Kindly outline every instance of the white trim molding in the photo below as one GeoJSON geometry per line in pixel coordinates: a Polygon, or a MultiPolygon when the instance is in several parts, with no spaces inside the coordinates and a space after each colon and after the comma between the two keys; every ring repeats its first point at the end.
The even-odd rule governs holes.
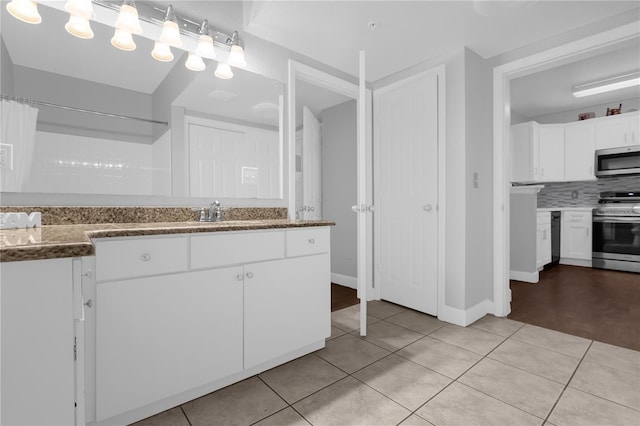
{"type": "Polygon", "coordinates": [[[331,273],[331,282],[340,285],[354,289],[357,289],[357,278],[352,276],[345,275],[336,273],[331,273]]]}
{"type": "Polygon", "coordinates": [[[489,313],[494,311],[493,301],[486,299],[464,310],[445,305],[443,307],[441,316],[440,311],[437,319],[464,327],[469,326],[489,313]]]}
{"type": "Polygon", "coordinates": [[[510,279],[513,280],[525,282],[530,283],[537,283],[539,280],[539,271],[534,272],[530,272],[516,271],[510,270],[510,279]]]}

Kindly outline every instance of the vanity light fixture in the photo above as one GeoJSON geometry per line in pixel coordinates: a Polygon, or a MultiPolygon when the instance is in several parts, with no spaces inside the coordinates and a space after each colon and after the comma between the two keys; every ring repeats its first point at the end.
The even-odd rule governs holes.
{"type": "Polygon", "coordinates": [[[23,22],[31,24],[39,24],[42,20],[40,15],[37,9],[37,1],[33,0],[11,0],[6,6],[7,11],[13,16],[23,22]]]}
{"type": "Polygon", "coordinates": [[[155,41],[154,48],[152,52],[151,51],[151,56],[155,59],[161,62],[170,62],[175,58],[171,50],[170,46],[160,41],[155,41]]]}
{"type": "Polygon", "coordinates": [[[193,71],[203,71],[206,67],[202,57],[201,57],[193,52],[189,52],[188,57],[185,63],[186,68],[193,71]]]}
{"type": "Polygon", "coordinates": [[[226,63],[222,62],[218,62],[217,68],[216,69],[214,73],[215,76],[221,79],[230,79],[233,77],[233,73],[230,66],[226,63]]]}
{"type": "Polygon", "coordinates": [[[572,95],[577,98],[587,96],[599,94],[630,87],[636,86],[640,86],[640,72],[634,72],[586,84],[580,85],[573,87],[572,95]]]}
{"type": "Polygon", "coordinates": [[[239,67],[244,67],[247,65],[246,61],[244,57],[244,52],[242,47],[239,42],[238,32],[234,31],[231,37],[227,40],[227,44],[231,44],[231,48],[228,60],[228,64],[232,66],[239,67]]]}
{"type": "Polygon", "coordinates": [[[114,35],[111,40],[111,44],[115,47],[121,50],[126,51],[132,51],[136,49],[136,45],[132,38],[132,34],[126,30],[116,28],[114,35]]]}
{"type": "Polygon", "coordinates": [[[90,20],[93,15],[93,9],[91,0],[68,0],[65,4],[65,10],[70,13],[69,20],[65,26],[66,31],[72,35],[84,39],[90,39],[94,37],[94,34],[90,26],[90,20]]]}
{"type": "Polygon", "coordinates": [[[216,55],[214,49],[213,40],[211,36],[207,19],[205,19],[199,29],[199,41],[195,51],[196,54],[202,58],[215,59],[216,55]]]}
{"type": "Polygon", "coordinates": [[[162,42],[170,46],[178,47],[182,46],[182,41],[180,35],[180,30],[178,26],[176,17],[174,11],[173,6],[169,5],[165,13],[164,21],[162,30],[160,35],[158,41],[162,42]]]}
{"type": "Polygon", "coordinates": [[[137,9],[133,0],[124,0],[122,4],[114,28],[124,30],[131,34],[142,34],[142,29],[139,20],[138,13],[137,9]]]}

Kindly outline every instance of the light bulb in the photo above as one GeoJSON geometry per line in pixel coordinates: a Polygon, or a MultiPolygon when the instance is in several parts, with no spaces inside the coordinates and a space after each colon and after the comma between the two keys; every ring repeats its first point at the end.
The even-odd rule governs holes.
{"type": "Polygon", "coordinates": [[[42,20],[40,15],[37,9],[37,2],[34,0],[13,0],[5,6],[7,11],[13,16],[19,20],[26,23],[35,24],[39,24],[42,20]]]}
{"type": "Polygon", "coordinates": [[[170,46],[178,47],[182,46],[182,41],[180,35],[179,28],[176,22],[170,21],[165,21],[163,24],[163,28],[160,35],[158,40],[170,46]]]}
{"type": "Polygon", "coordinates": [[[111,40],[111,44],[115,47],[121,50],[128,51],[132,51],[136,49],[136,45],[132,38],[132,34],[126,30],[116,28],[114,35],[111,40]]]}
{"type": "Polygon", "coordinates": [[[90,26],[89,20],[83,17],[74,15],[70,15],[69,20],[65,26],[66,31],[70,34],[82,39],[91,39],[95,36],[90,26]]]}
{"type": "Polygon", "coordinates": [[[117,19],[115,25],[116,28],[120,29],[125,30],[131,34],[142,34],[142,29],[139,20],[137,10],[133,1],[129,0],[125,0],[122,5],[117,19]]]}
{"type": "Polygon", "coordinates": [[[186,68],[187,68],[193,71],[203,71],[206,67],[202,58],[196,54],[192,52],[190,52],[187,59],[185,63],[186,68]]]}
{"type": "Polygon", "coordinates": [[[214,73],[215,76],[221,79],[230,79],[233,77],[233,73],[229,65],[225,63],[219,61],[216,69],[214,73]]]}
{"type": "Polygon", "coordinates": [[[156,40],[153,51],[151,52],[151,56],[155,59],[161,62],[169,62],[174,59],[174,55],[173,55],[170,47],[166,44],[156,40]]]}
{"type": "Polygon", "coordinates": [[[71,15],[81,17],[89,21],[93,16],[93,9],[91,0],[67,0],[65,4],[65,10],[71,15]]]}
{"type": "Polygon", "coordinates": [[[232,45],[228,59],[228,64],[237,67],[245,67],[247,64],[244,55],[243,48],[239,45],[232,45]]]}
{"type": "Polygon", "coordinates": [[[215,54],[213,43],[213,39],[209,36],[204,34],[199,36],[199,42],[195,51],[196,54],[201,57],[211,59],[215,59],[216,55],[215,54]]]}

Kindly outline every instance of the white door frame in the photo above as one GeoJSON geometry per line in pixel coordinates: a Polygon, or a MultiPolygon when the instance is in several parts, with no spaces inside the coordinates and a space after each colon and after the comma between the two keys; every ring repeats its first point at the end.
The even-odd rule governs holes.
{"type": "MultiPolygon", "coordinates": [[[[371,90],[364,87],[364,52],[361,51],[359,57],[359,75],[361,82],[357,85],[299,62],[289,59],[288,64],[287,99],[288,137],[288,165],[287,184],[289,197],[288,202],[288,216],[290,220],[295,220],[295,171],[296,81],[299,80],[343,95],[357,101],[359,123],[357,131],[358,137],[358,206],[370,206],[372,202],[372,182],[371,165],[372,139],[371,135],[372,121],[372,109],[366,105],[371,105],[371,90]]],[[[361,319],[360,330],[361,335],[366,335],[366,302],[373,286],[372,245],[372,228],[371,211],[358,213],[358,272],[357,281],[361,307],[360,312],[361,319]],[[370,216],[365,221],[364,215],[370,216]],[[364,245],[364,250],[359,249],[364,245]]]]}
{"type": "Polygon", "coordinates": [[[589,54],[595,50],[628,40],[640,37],[640,20],[617,28],[599,33],[564,45],[495,67],[493,77],[494,154],[493,159],[494,169],[493,190],[494,194],[493,207],[494,250],[493,283],[494,315],[501,317],[507,316],[510,312],[511,292],[509,286],[510,245],[509,225],[510,193],[509,164],[510,153],[509,140],[511,115],[510,106],[510,83],[512,79],[557,66],[564,61],[572,61],[589,54]]]}

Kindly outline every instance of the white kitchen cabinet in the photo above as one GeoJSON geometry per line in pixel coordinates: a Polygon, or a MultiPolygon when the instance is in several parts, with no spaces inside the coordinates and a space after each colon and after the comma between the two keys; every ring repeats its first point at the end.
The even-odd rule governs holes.
{"type": "Polygon", "coordinates": [[[565,181],[580,181],[595,180],[594,170],[595,140],[595,128],[594,124],[587,121],[565,124],[565,153],[564,157],[565,161],[565,181]]]}
{"type": "Polygon", "coordinates": [[[551,262],[551,212],[537,212],[537,225],[536,258],[536,268],[540,270],[547,264],[551,262]]]}
{"type": "Polygon", "coordinates": [[[511,181],[525,183],[538,181],[539,177],[539,163],[538,152],[539,130],[539,124],[535,122],[528,122],[511,126],[511,181]]]}
{"type": "Polygon", "coordinates": [[[553,124],[549,125],[540,125],[539,132],[539,176],[538,181],[543,182],[559,182],[565,180],[564,171],[564,158],[565,154],[564,143],[564,125],[558,125],[553,124]]]}
{"type": "Polygon", "coordinates": [[[562,210],[561,221],[561,256],[560,263],[581,266],[591,266],[592,252],[592,209],[562,210]]]}
{"type": "Polygon", "coordinates": [[[2,343],[1,374],[2,380],[1,425],[66,425],[83,424],[83,412],[76,413],[77,393],[83,393],[82,383],[76,383],[76,359],[82,355],[82,345],[76,345],[76,328],[78,321],[82,320],[82,303],[80,279],[74,280],[74,264],[73,258],[11,262],[5,262],[0,265],[1,285],[2,343]]]}
{"type": "Polygon", "coordinates": [[[130,423],[159,412],[323,347],[325,339],[330,336],[330,279],[329,230],[326,226],[297,229],[223,232],[155,237],[105,239],[96,241],[96,305],[95,360],[96,368],[95,393],[87,398],[95,401],[97,424],[130,423]],[[115,258],[124,258],[129,276],[119,276],[99,270],[101,265],[115,265],[115,258]],[[167,264],[148,265],[154,258],[169,259],[174,257],[180,261],[169,261],[173,272],[166,273],[167,264]],[[157,245],[158,241],[173,241],[177,243],[157,245]],[[123,249],[134,247],[135,251],[130,255],[123,249]]]}
{"type": "Polygon", "coordinates": [[[624,114],[599,118],[595,122],[595,129],[596,149],[600,149],[613,148],[636,145],[640,144],[640,113],[636,112],[632,112],[624,114]]]}
{"type": "Polygon", "coordinates": [[[243,272],[241,267],[219,269],[101,283],[97,283],[97,360],[96,383],[98,421],[120,414],[209,383],[242,370],[243,272]]]}

